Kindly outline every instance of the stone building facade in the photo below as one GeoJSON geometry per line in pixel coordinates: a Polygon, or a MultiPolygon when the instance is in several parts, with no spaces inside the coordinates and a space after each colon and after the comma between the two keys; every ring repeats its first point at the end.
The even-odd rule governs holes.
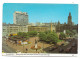
{"type": "Polygon", "coordinates": [[[65,30],[71,30],[69,31],[76,30],[78,33],[78,24],[74,25],[72,21],[72,18],[71,13],[69,13],[67,25],[66,23],[62,24],[60,24],[59,20],[56,26],[56,31],[59,32],[63,32],[65,30]]]}
{"type": "Polygon", "coordinates": [[[3,29],[2,34],[3,36],[11,34],[17,34],[19,32],[28,32],[28,27],[26,25],[22,25],[12,24],[3,24],[3,26],[2,31],[3,29]]]}
{"type": "Polygon", "coordinates": [[[28,26],[28,31],[34,31],[41,32],[48,31],[48,27],[46,26],[28,26]]]}
{"type": "Polygon", "coordinates": [[[49,28],[47,29],[51,31],[51,24],[52,26],[52,31],[55,31],[56,33],[56,24],[54,23],[43,23],[45,27],[46,26],[49,28]]]}

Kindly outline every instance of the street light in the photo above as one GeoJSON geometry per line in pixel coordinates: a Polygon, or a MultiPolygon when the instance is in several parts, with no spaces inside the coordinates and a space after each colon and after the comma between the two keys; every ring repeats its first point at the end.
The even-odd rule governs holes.
{"type": "Polygon", "coordinates": [[[44,52],[44,41],[43,43],[43,54],[44,52]]]}
{"type": "Polygon", "coordinates": [[[6,41],[6,46],[8,46],[7,43],[8,36],[6,34],[6,39],[5,37],[6,41]]]}
{"type": "Polygon", "coordinates": [[[23,54],[24,52],[24,44],[22,40],[23,46],[23,54]]]}

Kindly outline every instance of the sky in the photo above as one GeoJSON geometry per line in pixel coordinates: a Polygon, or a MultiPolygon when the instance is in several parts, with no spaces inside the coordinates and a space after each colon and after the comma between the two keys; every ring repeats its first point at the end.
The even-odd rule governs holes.
{"type": "Polygon", "coordinates": [[[60,23],[62,23],[66,22],[67,24],[68,20],[69,12],[71,12],[72,19],[72,23],[73,22],[76,24],[78,24],[78,4],[42,4],[36,3],[38,4],[34,3],[33,4],[27,3],[4,3],[3,6],[3,22],[8,24],[9,23],[13,24],[13,13],[16,11],[25,12],[29,13],[28,14],[29,19],[28,17],[29,23],[34,23],[38,22],[43,23],[50,23],[52,20],[52,22],[56,22],[60,21],[60,23]]]}

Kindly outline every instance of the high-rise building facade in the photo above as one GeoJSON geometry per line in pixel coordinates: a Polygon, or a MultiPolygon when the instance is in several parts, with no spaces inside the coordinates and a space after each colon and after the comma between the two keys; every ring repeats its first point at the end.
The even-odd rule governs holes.
{"type": "Polygon", "coordinates": [[[16,11],[16,13],[15,11],[13,15],[14,15],[13,19],[14,18],[13,22],[15,23],[13,24],[25,25],[29,24],[28,23],[28,16],[26,12],[22,12],[24,13],[20,12],[16,11]]]}

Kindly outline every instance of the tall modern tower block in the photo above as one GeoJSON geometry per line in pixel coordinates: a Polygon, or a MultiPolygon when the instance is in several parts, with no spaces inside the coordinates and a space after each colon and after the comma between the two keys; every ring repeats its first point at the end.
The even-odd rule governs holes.
{"type": "Polygon", "coordinates": [[[13,15],[14,21],[13,19],[14,24],[25,25],[29,24],[28,23],[28,16],[26,12],[22,12],[24,13],[20,12],[16,11],[16,13],[15,11],[13,15]]]}

